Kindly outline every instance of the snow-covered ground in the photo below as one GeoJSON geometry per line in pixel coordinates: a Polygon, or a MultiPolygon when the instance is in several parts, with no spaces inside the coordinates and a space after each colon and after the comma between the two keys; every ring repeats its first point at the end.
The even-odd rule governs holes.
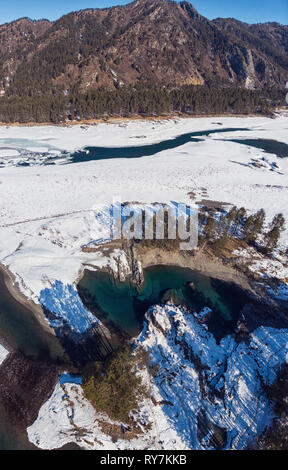
{"type": "MultiPolygon", "coordinates": [[[[0,128],[0,261],[10,269],[24,294],[54,311],[53,327],[67,321],[73,330],[80,333],[90,328],[94,320],[82,305],[74,285],[85,266],[97,268],[107,266],[116,270],[120,263],[125,271],[130,269],[121,250],[102,247],[101,251],[83,251],[83,247],[94,241],[108,239],[110,235],[109,207],[113,200],[169,203],[173,201],[190,203],[203,200],[218,201],[255,211],[265,208],[268,223],[276,213],[282,212],[288,222],[288,159],[265,153],[258,149],[228,141],[229,139],[262,138],[288,143],[288,117],[279,116],[274,120],[266,118],[224,118],[182,119],[162,121],[139,121],[91,126],[59,127],[4,127],[0,128]],[[69,164],[37,165],[39,159],[89,146],[134,146],[160,142],[185,133],[219,128],[219,133],[212,134],[197,142],[190,142],[177,148],[163,151],[151,156],[133,159],[110,159],[69,164]],[[36,162],[31,166],[13,166],[13,159],[23,158],[23,152],[36,162]],[[251,129],[222,134],[223,127],[251,129]]],[[[273,381],[277,368],[286,355],[287,331],[259,327],[251,336],[249,348],[245,343],[236,344],[232,336],[225,337],[219,345],[200,321],[205,321],[205,315],[200,314],[198,320],[179,309],[155,306],[159,328],[151,321],[137,342],[151,352],[153,360],[161,365],[161,376],[150,384],[155,406],[148,400],[141,409],[142,419],[151,423],[151,430],[133,441],[119,439],[115,444],[98,423],[108,419],[99,416],[84,397],[80,384],[58,383],[50,399],[41,408],[37,421],[28,429],[29,439],[41,448],[59,447],[68,442],[74,441],[87,448],[107,449],[142,448],[212,448],[220,435],[225,441],[223,429],[227,429],[227,447],[242,448],[271,421],[272,413],[262,386],[273,381]],[[197,419],[210,423],[208,434],[195,432],[197,419]],[[202,364],[204,372],[200,379],[192,355],[202,364]]],[[[278,259],[267,264],[265,260],[255,258],[250,267],[260,273],[266,270],[266,275],[287,277],[285,269],[278,259]]],[[[287,229],[282,235],[281,244],[287,248],[288,236],[287,229]]]]}
{"type": "Polygon", "coordinates": [[[227,434],[222,445],[229,449],[244,449],[270,422],[272,414],[271,406],[265,392],[265,385],[271,385],[276,377],[276,373],[285,362],[288,349],[288,330],[281,330],[265,327],[258,328],[250,336],[249,342],[237,342],[233,336],[225,336],[218,345],[213,335],[207,330],[206,325],[200,324],[194,316],[182,309],[168,306],[151,308],[147,315],[147,324],[137,342],[151,353],[152,362],[159,366],[159,374],[154,380],[153,391],[168,402],[163,407],[172,427],[176,429],[183,442],[191,448],[213,448],[219,439],[219,429],[226,430],[227,434]],[[201,420],[204,420],[204,432],[201,436],[201,420]]]}
{"type": "Polygon", "coordinates": [[[250,343],[235,341],[233,336],[225,336],[218,345],[214,337],[200,321],[203,316],[199,313],[194,315],[172,305],[152,307],[146,315],[147,323],[136,341],[137,347],[142,347],[151,354],[151,363],[159,367],[154,378],[144,371],[140,372],[144,381],[148,387],[151,399],[143,401],[137,421],[141,423],[151,423],[149,427],[143,427],[144,433],[131,440],[118,439],[115,443],[108,433],[103,431],[103,422],[118,425],[103,415],[99,415],[84,396],[81,385],[70,384],[57,385],[51,397],[41,408],[37,419],[28,429],[28,436],[31,442],[43,449],[57,448],[69,442],[74,442],[87,449],[178,449],[211,449],[215,448],[242,449],[254,442],[256,437],[270,424],[273,417],[273,409],[267,396],[265,387],[271,385],[276,378],[276,374],[287,359],[288,347],[288,330],[263,327],[256,329],[250,337],[250,343]]]}
{"type": "Polygon", "coordinates": [[[98,413],[84,396],[81,385],[67,383],[62,385],[58,382],[50,398],[41,408],[37,419],[27,430],[29,440],[42,449],[53,449],[58,448],[68,443],[75,442],[84,449],[105,450],[143,449],[148,448],[162,449],[159,442],[161,436],[165,434],[165,444],[171,449],[183,449],[188,448],[181,441],[175,430],[171,428],[162,408],[157,406],[151,415],[151,401],[147,400],[142,404],[139,420],[146,423],[150,423],[151,428],[149,432],[142,434],[137,438],[129,440],[119,438],[116,442],[105,430],[105,425],[109,424],[118,427],[118,433],[122,423],[112,421],[105,415],[98,413]],[[161,422],[161,430],[158,429],[161,422]]]}
{"type": "Polygon", "coordinates": [[[288,262],[287,255],[282,255],[278,254],[273,257],[275,258],[268,258],[251,247],[244,249],[237,249],[232,253],[235,258],[235,262],[240,264],[247,263],[248,268],[250,271],[259,275],[267,286],[268,291],[271,296],[279,300],[286,301],[288,300],[288,262]],[[277,288],[269,286],[269,279],[277,279],[278,283],[277,288]]]}
{"type": "Polygon", "coordinates": [[[140,120],[120,122],[102,123],[90,126],[80,125],[63,127],[59,126],[23,126],[19,127],[13,126],[0,127],[0,145],[12,148],[25,148],[29,150],[40,150],[44,151],[57,150],[71,151],[89,146],[98,146],[113,147],[143,145],[154,143],[173,138],[184,133],[219,129],[219,134],[214,134],[213,138],[218,139],[222,128],[246,128],[251,130],[225,134],[226,138],[261,138],[277,140],[288,144],[287,125],[287,116],[280,115],[275,119],[260,117],[225,117],[191,118],[148,121],[149,120],[140,120]]]}
{"type": "MultiPolygon", "coordinates": [[[[266,211],[268,222],[277,212],[282,212],[288,221],[288,186],[287,181],[288,159],[276,157],[253,148],[221,139],[253,137],[274,139],[288,143],[288,117],[279,116],[275,119],[261,118],[221,118],[183,119],[160,121],[137,121],[89,126],[57,127],[53,126],[35,127],[0,127],[0,147],[10,148],[11,152],[18,148],[52,151],[70,151],[87,146],[120,146],[143,145],[162,141],[188,132],[219,129],[219,133],[204,137],[202,141],[188,143],[175,149],[163,151],[152,156],[133,159],[119,159],[94,161],[61,165],[0,168],[0,261],[14,273],[23,291],[29,296],[37,300],[42,289],[57,280],[67,284],[75,281],[85,263],[102,266],[113,261],[100,255],[82,252],[81,245],[109,236],[109,229],[103,208],[117,198],[123,201],[158,202],[180,201],[189,203],[208,199],[245,207],[253,212],[263,207],[266,211]],[[278,171],[272,171],[270,164],[262,167],[250,166],[251,159],[261,160],[263,156],[270,162],[277,161],[278,171]],[[220,134],[222,128],[246,128],[251,130],[220,134]],[[100,217],[95,217],[95,211],[100,213],[100,217]]],[[[288,235],[287,229],[282,236],[282,244],[287,247],[288,235]]]]}
{"type": "Polygon", "coordinates": [[[8,355],[9,353],[9,351],[4,348],[5,347],[0,344],[0,365],[2,364],[8,355]]]}

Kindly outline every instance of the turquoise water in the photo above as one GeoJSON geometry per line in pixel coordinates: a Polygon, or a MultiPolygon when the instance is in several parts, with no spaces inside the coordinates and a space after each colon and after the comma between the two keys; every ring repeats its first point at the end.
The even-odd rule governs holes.
{"type": "MultiPolygon", "coordinates": [[[[145,282],[139,291],[127,281],[123,283],[115,282],[109,274],[104,272],[86,272],[80,283],[80,289],[86,288],[80,293],[85,303],[93,304],[93,311],[97,310],[104,322],[123,332],[130,337],[138,334],[141,330],[145,313],[150,306],[157,303],[163,303],[172,298],[175,303],[186,306],[198,312],[205,306],[213,307],[213,315],[207,326],[218,339],[231,331],[241,308],[246,299],[245,295],[233,285],[217,281],[192,270],[173,266],[155,266],[144,270],[145,282]]],[[[0,335],[14,348],[20,350],[27,356],[32,357],[36,360],[42,357],[53,360],[57,358],[62,359],[63,352],[58,342],[57,338],[46,333],[35,319],[30,311],[12,298],[5,285],[2,273],[0,273],[0,335]]],[[[10,422],[9,417],[0,402],[0,449],[28,449],[32,447],[28,442],[26,434],[15,424],[10,422]]],[[[78,377],[71,376],[73,380],[79,381],[78,377]]]]}
{"type": "Polygon", "coordinates": [[[214,310],[208,326],[219,338],[231,331],[240,311],[246,300],[246,295],[236,286],[216,280],[189,269],[173,266],[161,266],[150,267],[144,270],[145,282],[139,291],[127,281],[121,283],[113,279],[108,273],[86,271],[85,275],[80,282],[79,292],[84,302],[89,306],[93,305],[93,308],[107,325],[111,324],[131,336],[137,335],[141,331],[144,314],[151,305],[165,303],[171,299],[177,305],[187,306],[191,310],[199,312],[203,307],[208,306],[214,310]]]}

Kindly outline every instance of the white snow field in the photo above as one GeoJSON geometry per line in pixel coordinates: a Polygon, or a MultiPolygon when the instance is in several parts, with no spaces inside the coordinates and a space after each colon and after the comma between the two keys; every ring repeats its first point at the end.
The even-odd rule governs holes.
{"type": "MultiPolygon", "coordinates": [[[[218,129],[219,133],[204,137],[201,142],[193,142],[150,156],[132,159],[118,158],[62,165],[7,167],[0,168],[0,261],[14,273],[23,291],[36,300],[42,288],[46,286],[48,281],[61,280],[65,282],[73,282],[81,271],[83,262],[98,264],[109,262],[81,251],[81,246],[99,238],[104,238],[108,230],[107,221],[95,218],[94,210],[101,212],[101,207],[111,203],[117,198],[123,201],[160,202],[178,201],[192,203],[188,193],[193,193],[193,200],[209,199],[244,207],[252,211],[265,208],[268,223],[276,213],[282,212],[288,221],[288,158],[281,158],[268,154],[262,150],[220,139],[258,137],[288,143],[288,117],[279,116],[275,119],[265,118],[221,118],[183,119],[160,121],[136,121],[88,126],[58,127],[54,126],[34,127],[0,127],[0,144],[14,148],[54,148],[70,151],[87,146],[132,146],[158,142],[189,132],[218,129]],[[277,172],[269,165],[261,167],[250,166],[251,159],[277,163],[277,172]],[[246,128],[251,130],[221,134],[221,128],[246,128]]],[[[282,235],[282,244],[287,246],[287,229],[282,235]]]]}
{"type": "MultiPolygon", "coordinates": [[[[255,211],[265,208],[268,224],[276,213],[282,212],[288,222],[288,158],[281,158],[257,148],[229,141],[229,139],[269,139],[288,144],[288,118],[278,115],[275,119],[223,117],[158,121],[142,121],[67,127],[0,127],[0,262],[10,269],[23,293],[36,302],[53,305],[54,323],[59,324],[71,312],[71,329],[90,328],[90,316],[84,310],[74,285],[87,264],[91,269],[108,265],[114,270],[120,262],[124,269],[130,269],[121,250],[89,252],[82,250],[83,245],[110,238],[109,206],[115,200],[145,203],[191,202],[206,200],[217,201],[255,211]],[[66,164],[61,151],[69,152],[89,146],[124,147],[157,143],[185,133],[215,129],[220,131],[202,138],[200,142],[189,142],[179,147],[139,158],[119,158],[66,164]],[[48,154],[60,156],[54,165],[42,165],[48,154]],[[248,130],[221,133],[221,128],[244,128],[248,130]],[[16,166],[13,159],[29,162],[30,166],[16,166]],[[79,311],[82,315],[81,326],[76,322],[79,311]],[[67,293],[64,299],[57,298],[61,292],[67,293]]],[[[273,415],[262,390],[262,382],[269,384],[274,380],[277,367],[283,362],[288,342],[288,331],[259,328],[253,334],[253,351],[249,355],[246,344],[236,344],[232,336],[225,337],[219,346],[203,324],[188,318],[182,310],[156,307],[157,319],[163,330],[150,322],[137,341],[151,353],[155,362],[161,362],[161,376],[151,384],[152,394],[158,405],[153,407],[148,400],[141,409],[141,420],[151,423],[151,430],[133,441],[121,439],[115,443],[102,429],[99,423],[108,419],[99,416],[83,396],[81,384],[58,384],[49,400],[40,409],[38,418],[28,430],[29,439],[41,448],[56,448],[73,441],[86,448],[103,449],[145,448],[166,449],[215,448],[215,434],[221,435],[223,427],[227,430],[226,448],[242,448],[269,424],[273,415]],[[185,345],[176,346],[174,335],[191,346],[191,354],[197,357],[208,374],[200,380],[194,364],[185,357],[185,345]],[[195,415],[212,423],[209,432],[200,438],[195,429],[195,415]],[[219,390],[214,403],[209,401],[208,391],[219,390]],[[266,365],[275,359],[279,362],[268,370],[266,365]],[[174,376],[164,373],[172,369],[174,376]],[[237,399],[233,398],[233,390],[237,391],[237,399]],[[202,350],[192,350],[201,344],[202,350]],[[205,418],[201,410],[204,403],[205,418]]],[[[287,270],[279,257],[267,262],[256,256],[250,268],[265,276],[280,276],[285,283],[275,294],[287,299],[287,270]]],[[[287,248],[288,235],[287,228],[281,239],[282,246],[287,248]]],[[[204,312],[198,312],[198,321],[204,312]]],[[[248,252],[238,256],[251,256],[248,252]]]]}
{"type": "Polygon", "coordinates": [[[156,448],[160,449],[163,447],[159,444],[160,436],[165,436],[165,444],[170,449],[187,449],[186,445],[182,443],[181,438],[171,426],[161,407],[153,407],[151,400],[146,400],[142,405],[138,423],[150,423],[151,428],[149,432],[145,432],[132,440],[120,439],[115,442],[103,429],[103,424],[111,424],[120,427],[121,423],[110,420],[107,416],[97,412],[85,397],[81,385],[73,384],[66,384],[62,386],[58,382],[49,400],[41,407],[37,419],[27,430],[29,440],[41,449],[56,449],[68,443],[75,442],[83,449],[106,450],[114,450],[156,448]]]}

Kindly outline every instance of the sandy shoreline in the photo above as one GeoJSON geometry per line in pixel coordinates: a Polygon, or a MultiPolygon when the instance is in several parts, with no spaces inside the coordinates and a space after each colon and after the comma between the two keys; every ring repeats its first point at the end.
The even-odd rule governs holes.
{"type": "Polygon", "coordinates": [[[144,269],[156,265],[172,265],[191,269],[209,277],[217,279],[224,282],[235,284],[243,290],[255,297],[271,301],[267,294],[251,279],[249,279],[246,275],[229,264],[225,264],[218,258],[212,258],[209,254],[205,253],[201,250],[197,251],[196,254],[192,255],[186,252],[176,251],[168,251],[157,248],[147,250],[138,245],[135,249],[136,258],[140,261],[144,269]]]}
{"type": "MultiPolygon", "coordinates": [[[[200,250],[194,254],[178,251],[168,251],[164,249],[156,248],[147,248],[140,245],[134,245],[135,258],[140,261],[143,269],[157,265],[167,265],[188,268],[210,277],[229,283],[235,284],[254,297],[264,297],[269,300],[267,295],[263,291],[253,280],[230,264],[224,264],[219,258],[213,257],[211,255],[200,250]]],[[[39,324],[46,332],[55,336],[55,331],[50,327],[48,322],[40,305],[36,304],[32,299],[28,299],[21,291],[15,280],[14,276],[4,265],[0,263],[0,272],[3,276],[5,286],[14,300],[22,305],[29,310],[39,323],[39,324]]],[[[84,264],[77,278],[73,283],[78,284],[85,274],[85,270],[89,270],[89,266],[84,264]]],[[[11,351],[11,347],[0,334],[0,343],[9,350],[11,351]]],[[[112,272],[111,271],[105,267],[95,270],[112,272]]],[[[121,248],[121,243],[118,247],[121,248]]]]}
{"type": "MultiPolygon", "coordinates": [[[[228,283],[232,283],[248,293],[253,297],[264,299],[271,304],[272,300],[260,285],[253,279],[249,277],[243,272],[238,269],[228,261],[225,263],[219,258],[199,249],[194,253],[177,250],[170,250],[150,247],[148,248],[136,243],[133,247],[135,259],[141,263],[143,269],[159,265],[175,266],[190,269],[206,276],[228,283]]],[[[111,274],[111,268],[105,266],[102,268],[96,268],[92,265],[84,264],[80,273],[75,281],[77,284],[83,279],[86,270],[107,272],[111,274]]],[[[127,246],[124,247],[122,242],[114,242],[110,244],[112,250],[116,248],[125,251],[127,250],[127,246]]],[[[94,252],[102,251],[100,246],[94,248],[90,248],[90,251],[94,252]]],[[[106,250],[109,244],[105,244],[106,250]]]]}
{"type": "Polygon", "coordinates": [[[238,118],[249,118],[253,117],[268,118],[272,118],[272,115],[246,114],[245,115],[239,114],[234,114],[228,113],[226,114],[207,114],[193,115],[179,114],[163,116],[151,116],[143,117],[145,116],[136,115],[128,117],[122,117],[118,116],[105,118],[64,121],[56,124],[51,122],[32,122],[22,123],[16,122],[8,123],[0,122],[0,127],[43,127],[47,126],[62,127],[78,126],[83,125],[91,126],[104,123],[109,125],[109,123],[114,124],[126,122],[141,121],[146,122],[174,120],[177,119],[190,119],[213,118],[227,118],[231,117],[238,118]]]}
{"type": "MultiPolygon", "coordinates": [[[[42,309],[40,305],[36,304],[33,300],[27,298],[21,291],[18,286],[14,276],[4,265],[0,263],[0,272],[2,273],[5,285],[10,294],[14,300],[22,305],[26,308],[29,309],[36,319],[46,332],[55,336],[55,332],[49,325],[46,319],[42,309]]],[[[1,338],[0,342],[2,342],[1,338]]]]}

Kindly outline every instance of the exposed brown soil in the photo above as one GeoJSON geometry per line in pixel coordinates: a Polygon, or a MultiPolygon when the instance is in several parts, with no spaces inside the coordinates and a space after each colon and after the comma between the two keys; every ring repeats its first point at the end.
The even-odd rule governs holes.
{"type": "Polygon", "coordinates": [[[147,249],[140,244],[134,246],[136,256],[141,261],[143,268],[160,264],[171,265],[175,265],[192,269],[214,278],[228,282],[232,282],[238,285],[245,290],[252,291],[255,295],[255,287],[245,275],[237,270],[232,266],[228,264],[224,264],[218,257],[214,256],[202,249],[195,252],[189,252],[176,250],[174,251],[169,251],[156,248],[147,249]]]}
{"type": "Polygon", "coordinates": [[[34,361],[27,358],[20,352],[12,352],[1,365],[0,384],[1,423],[2,427],[7,423],[10,435],[12,433],[11,429],[13,429],[13,440],[23,449],[37,449],[28,440],[26,429],[37,419],[38,413],[41,407],[50,396],[58,379],[60,369],[50,363],[39,361],[34,361]]]}
{"type": "MultiPolygon", "coordinates": [[[[114,116],[98,119],[67,120],[61,123],[55,124],[49,121],[45,123],[33,122],[22,123],[18,122],[14,122],[8,123],[0,122],[0,127],[41,127],[45,126],[64,127],[84,125],[91,126],[103,123],[108,124],[116,124],[127,123],[135,121],[142,121],[146,122],[173,120],[181,118],[182,119],[191,119],[223,117],[245,118],[254,117],[258,117],[260,116],[252,113],[248,114],[233,114],[229,113],[221,114],[209,114],[193,115],[182,113],[177,113],[177,114],[153,116],[143,116],[136,114],[128,117],[114,116]]],[[[271,114],[261,115],[261,117],[267,117],[271,118],[271,114]]]]}

